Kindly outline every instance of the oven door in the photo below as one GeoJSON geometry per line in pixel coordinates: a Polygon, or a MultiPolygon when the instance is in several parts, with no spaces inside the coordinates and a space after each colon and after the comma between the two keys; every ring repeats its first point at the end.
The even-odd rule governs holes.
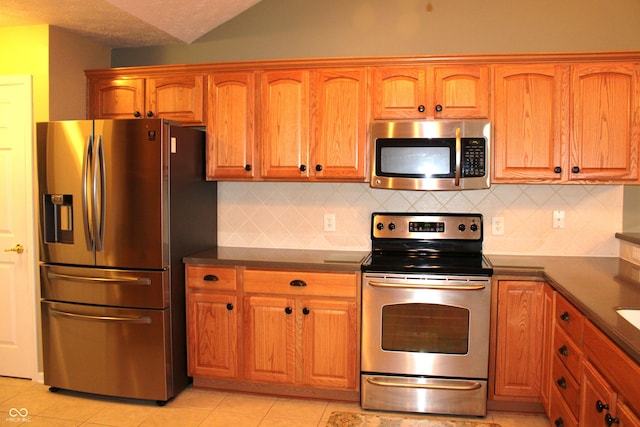
{"type": "Polygon", "coordinates": [[[405,274],[365,273],[363,277],[362,363],[362,372],[406,375],[484,379],[488,378],[488,359],[490,316],[490,278],[482,276],[409,275],[405,274]]]}

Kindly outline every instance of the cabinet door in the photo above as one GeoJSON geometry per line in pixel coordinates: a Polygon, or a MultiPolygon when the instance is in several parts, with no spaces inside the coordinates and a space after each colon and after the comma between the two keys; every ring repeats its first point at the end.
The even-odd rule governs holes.
{"type": "Polygon", "coordinates": [[[603,426],[607,426],[607,414],[611,418],[613,413],[615,415],[617,395],[590,363],[585,362],[583,366],[583,372],[581,384],[582,391],[581,398],[580,425],[592,427],[603,426]]]}
{"type": "Polygon", "coordinates": [[[372,72],[372,92],[371,96],[372,108],[373,119],[420,118],[428,117],[426,102],[426,67],[373,67],[372,72]]]}
{"type": "Polygon", "coordinates": [[[438,118],[489,118],[489,89],[490,85],[489,72],[489,66],[451,66],[449,67],[434,67],[433,108],[433,117],[438,118]]]}
{"type": "Polygon", "coordinates": [[[572,69],[572,91],[573,123],[571,135],[570,179],[631,180],[638,180],[638,153],[640,122],[638,68],[629,63],[621,64],[596,64],[573,65],[572,69]]]}
{"type": "Polygon", "coordinates": [[[640,427],[640,420],[630,408],[624,404],[618,401],[617,410],[617,417],[619,421],[619,427],[640,427]]]}
{"type": "Polygon", "coordinates": [[[145,111],[145,80],[142,78],[106,78],[90,82],[89,95],[89,119],[116,119],[142,117],[145,111]]]}
{"type": "Polygon", "coordinates": [[[294,300],[290,298],[280,297],[247,296],[244,303],[245,321],[245,337],[246,377],[251,380],[264,381],[285,384],[294,384],[296,376],[295,367],[296,354],[296,329],[294,300]]]}
{"type": "Polygon", "coordinates": [[[160,117],[181,122],[185,125],[205,125],[204,102],[204,75],[192,74],[147,78],[146,101],[147,110],[145,114],[148,117],[160,117]]]}
{"type": "Polygon", "coordinates": [[[536,402],[540,400],[540,371],[542,352],[542,348],[540,344],[543,340],[543,283],[526,281],[498,281],[497,332],[497,346],[495,376],[495,395],[500,396],[513,396],[536,402]]]}
{"type": "Polygon", "coordinates": [[[238,354],[237,329],[238,321],[236,297],[234,295],[210,293],[193,292],[188,294],[188,312],[187,316],[188,346],[188,361],[189,375],[225,378],[238,378],[238,354]]]}
{"type": "Polygon", "coordinates": [[[251,179],[255,175],[255,72],[214,73],[209,76],[208,97],[207,179],[228,178],[251,179]]]}
{"type": "Polygon", "coordinates": [[[563,179],[564,160],[562,156],[563,137],[567,133],[562,131],[566,124],[568,90],[568,68],[557,65],[504,65],[494,67],[495,82],[494,87],[494,113],[493,146],[494,153],[493,182],[534,181],[551,181],[563,179]]]}
{"type": "Polygon", "coordinates": [[[262,174],[263,178],[308,178],[309,172],[309,71],[303,70],[265,71],[261,77],[261,98],[260,102],[261,114],[262,174]]]}
{"type": "Polygon", "coordinates": [[[314,158],[312,175],[320,179],[365,179],[365,159],[367,143],[366,70],[363,68],[357,69],[322,70],[314,73],[314,78],[311,103],[313,110],[312,120],[313,126],[313,140],[311,157],[314,158]]]}
{"type": "Polygon", "coordinates": [[[303,319],[303,332],[302,353],[303,377],[302,382],[306,385],[322,387],[335,387],[349,389],[355,389],[358,382],[359,370],[357,364],[357,322],[356,303],[349,301],[338,301],[318,299],[302,300],[300,311],[303,319]]]}

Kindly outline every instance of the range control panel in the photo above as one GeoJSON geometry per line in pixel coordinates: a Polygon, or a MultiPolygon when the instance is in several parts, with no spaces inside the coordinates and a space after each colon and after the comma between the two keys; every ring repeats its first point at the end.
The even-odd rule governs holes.
{"type": "Polygon", "coordinates": [[[442,239],[465,240],[483,240],[482,214],[422,213],[372,213],[372,239],[416,239],[425,240],[442,239]]]}

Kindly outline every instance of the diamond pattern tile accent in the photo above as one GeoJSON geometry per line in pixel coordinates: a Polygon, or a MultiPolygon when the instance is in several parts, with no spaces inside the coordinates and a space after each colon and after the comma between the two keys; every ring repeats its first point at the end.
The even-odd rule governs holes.
{"type": "Polygon", "coordinates": [[[296,249],[370,250],[370,213],[377,211],[421,212],[479,212],[485,216],[484,252],[493,254],[618,256],[619,244],[614,234],[622,229],[623,186],[607,185],[494,185],[490,189],[457,192],[451,191],[399,191],[372,189],[367,184],[347,183],[317,183],[223,182],[218,185],[219,210],[218,215],[218,238],[220,246],[239,246],[296,249]],[[505,235],[491,236],[490,220],[494,216],[505,217],[505,235]],[[552,210],[565,210],[565,229],[552,229],[552,210]],[[323,232],[323,218],[325,213],[336,213],[336,232],[323,232]]]}

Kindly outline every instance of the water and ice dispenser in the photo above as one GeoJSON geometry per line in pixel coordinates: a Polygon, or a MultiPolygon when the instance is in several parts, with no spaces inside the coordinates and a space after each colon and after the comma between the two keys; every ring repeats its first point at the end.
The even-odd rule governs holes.
{"type": "Polygon", "coordinates": [[[74,243],[73,228],[73,196],[69,194],[45,194],[43,202],[44,210],[44,238],[46,243],[74,243]]]}

